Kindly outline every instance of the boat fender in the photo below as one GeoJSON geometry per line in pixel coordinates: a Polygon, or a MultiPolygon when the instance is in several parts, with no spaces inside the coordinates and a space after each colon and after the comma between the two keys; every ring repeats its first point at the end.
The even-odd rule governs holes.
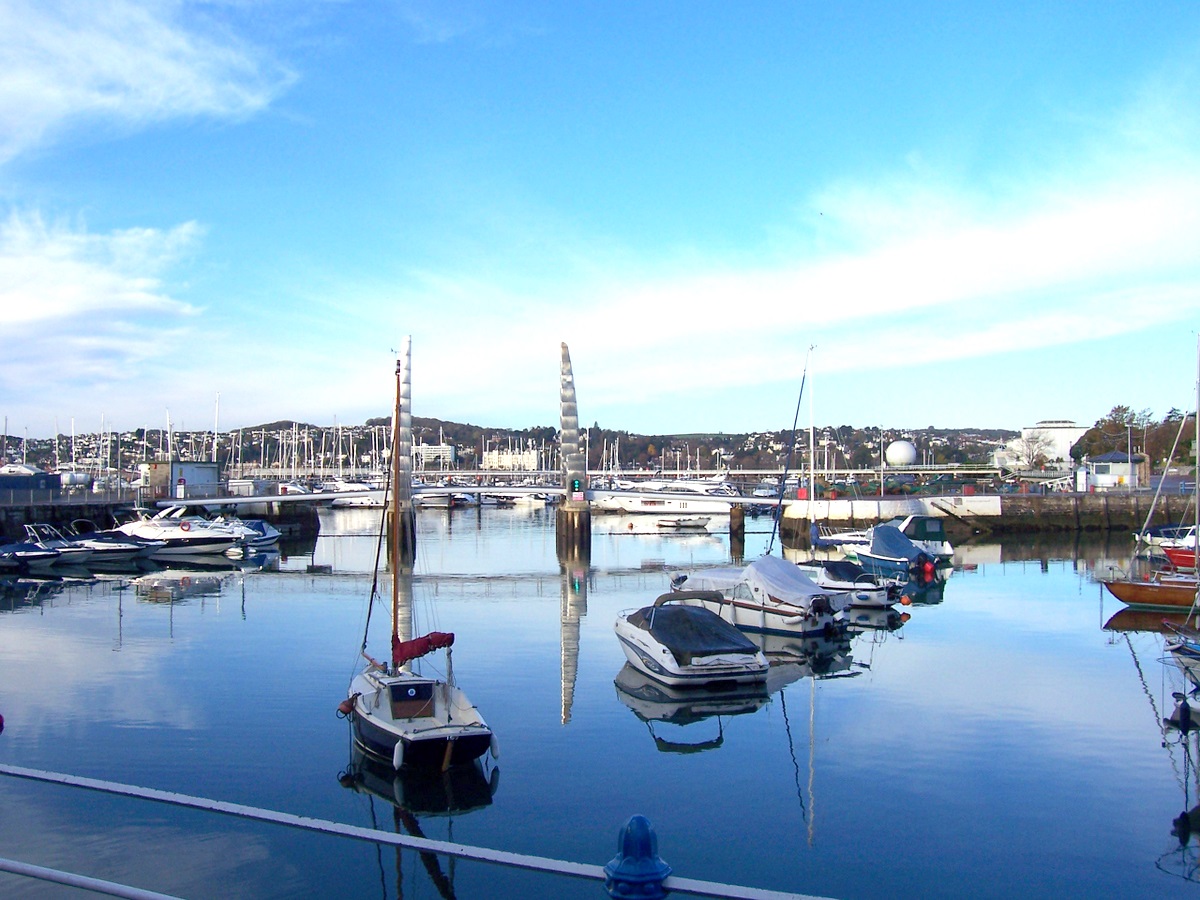
{"type": "Polygon", "coordinates": [[[499,749],[498,740],[495,734],[492,734],[489,744],[490,753],[493,759],[499,759],[499,749]]]}
{"type": "Polygon", "coordinates": [[[398,739],[393,750],[392,760],[393,768],[398,771],[403,766],[404,752],[404,741],[398,739]]]}
{"type": "Polygon", "coordinates": [[[336,713],[339,718],[347,718],[353,714],[356,698],[361,695],[357,692],[339,703],[337,708],[336,713]]]}
{"type": "Polygon", "coordinates": [[[180,525],[181,530],[185,531],[189,531],[191,528],[191,523],[184,520],[180,525]]]}
{"type": "Polygon", "coordinates": [[[901,605],[908,606],[912,604],[912,598],[907,595],[903,595],[900,600],[901,605]]]}
{"type": "Polygon", "coordinates": [[[3,731],[4,725],[4,720],[2,715],[0,715],[0,733],[4,732],[3,731]]]}

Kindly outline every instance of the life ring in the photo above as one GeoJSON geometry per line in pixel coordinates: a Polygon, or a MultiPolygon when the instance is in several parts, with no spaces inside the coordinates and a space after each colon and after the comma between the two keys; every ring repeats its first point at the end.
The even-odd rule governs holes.
{"type": "Polygon", "coordinates": [[[189,587],[191,583],[190,577],[185,575],[181,579],[181,586],[185,587],[189,587]]]}
{"type": "Polygon", "coordinates": [[[191,523],[187,521],[183,521],[180,525],[181,530],[185,531],[189,531],[191,528],[191,523]]]}

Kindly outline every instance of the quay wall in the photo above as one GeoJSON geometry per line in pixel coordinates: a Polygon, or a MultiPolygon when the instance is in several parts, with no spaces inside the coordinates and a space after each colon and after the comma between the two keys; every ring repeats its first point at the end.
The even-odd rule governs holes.
{"type": "Polygon", "coordinates": [[[1152,492],[1099,492],[1090,493],[1015,494],[989,495],[818,500],[793,503],[786,508],[781,525],[781,534],[785,540],[802,543],[809,541],[810,525],[814,522],[840,528],[866,527],[898,516],[927,515],[942,517],[951,539],[980,534],[1000,535],[1022,533],[1083,531],[1134,531],[1140,529],[1153,509],[1150,525],[1174,523],[1194,519],[1191,495],[1161,494],[1155,507],[1152,492]]]}

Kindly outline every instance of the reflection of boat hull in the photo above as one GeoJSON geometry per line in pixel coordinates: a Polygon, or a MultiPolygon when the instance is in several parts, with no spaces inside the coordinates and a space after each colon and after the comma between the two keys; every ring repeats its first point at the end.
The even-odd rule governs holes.
{"type": "Polygon", "coordinates": [[[1184,624],[1187,618],[1187,612],[1166,612],[1134,607],[1128,607],[1120,610],[1108,619],[1102,628],[1106,631],[1125,632],[1151,632],[1164,633],[1172,630],[1170,624],[1184,624]]]}
{"type": "Polygon", "coordinates": [[[498,784],[499,770],[493,768],[489,779],[478,762],[453,767],[444,773],[404,769],[398,770],[365,754],[356,746],[350,767],[339,778],[343,786],[371,794],[413,813],[433,815],[464,812],[490,805],[498,784]]]}
{"type": "Polygon", "coordinates": [[[654,679],[627,662],[622,668],[614,681],[619,699],[644,721],[660,721],[678,725],[687,725],[717,715],[737,715],[755,712],[769,701],[764,680],[736,686],[723,690],[685,689],[671,687],[654,679]]]}

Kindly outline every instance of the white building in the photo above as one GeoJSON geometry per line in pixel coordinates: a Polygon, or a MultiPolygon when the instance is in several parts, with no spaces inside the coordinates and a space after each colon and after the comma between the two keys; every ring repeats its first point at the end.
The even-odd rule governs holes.
{"type": "Polygon", "coordinates": [[[1048,467],[1067,469],[1070,464],[1070,449],[1089,429],[1077,425],[1073,420],[1040,420],[1034,426],[1022,429],[1020,437],[1013,439],[993,454],[995,466],[1013,469],[1032,469],[1038,456],[1044,458],[1048,467]],[[1031,455],[1035,458],[1025,458],[1031,455]]]}
{"type": "Polygon", "coordinates": [[[1136,490],[1148,483],[1149,472],[1147,458],[1140,454],[1129,455],[1120,451],[1114,451],[1092,458],[1087,458],[1076,474],[1076,490],[1083,492],[1090,491],[1136,490]]]}
{"type": "Polygon", "coordinates": [[[444,470],[454,468],[457,458],[455,446],[446,444],[430,445],[421,443],[412,445],[412,468],[417,471],[431,469],[444,470]]]}

